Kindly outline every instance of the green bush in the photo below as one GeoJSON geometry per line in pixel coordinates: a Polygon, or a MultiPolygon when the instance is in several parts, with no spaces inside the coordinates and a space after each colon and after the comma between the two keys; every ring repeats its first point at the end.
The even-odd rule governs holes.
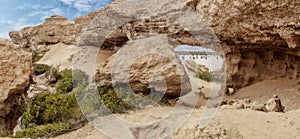
{"type": "Polygon", "coordinates": [[[11,137],[13,134],[13,132],[8,130],[3,130],[5,131],[1,130],[0,131],[0,137],[11,137]]]}
{"type": "Polygon", "coordinates": [[[46,76],[50,76],[53,77],[57,80],[62,79],[62,75],[61,74],[57,69],[52,66],[51,67],[46,73],[46,76]]]}
{"type": "Polygon", "coordinates": [[[80,70],[73,70],[72,78],[73,86],[77,87],[78,86],[84,85],[85,87],[88,83],[88,79],[89,79],[88,75],[84,72],[80,70]]]}
{"type": "Polygon", "coordinates": [[[63,79],[58,81],[55,86],[57,93],[66,93],[71,92],[73,88],[72,79],[73,78],[65,78],[63,79]]]}
{"type": "Polygon", "coordinates": [[[167,102],[165,97],[163,93],[155,92],[154,91],[151,95],[150,92],[144,93],[148,95],[131,93],[131,91],[127,88],[114,88],[106,86],[103,86],[98,88],[97,92],[84,92],[82,89],[82,92],[77,92],[78,99],[81,101],[81,104],[87,104],[89,105],[81,106],[84,110],[85,113],[92,113],[92,112],[96,113],[100,115],[106,115],[112,113],[123,113],[129,110],[139,108],[146,107],[150,105],[156,105],[157,103],[161,104],[167,102]],[[89,103],[92,102],[94,103],[89,103]]]}
{"type": "Polygon", "coordinates": [[[21,127],[24,128],[30,128],[38,125],[42,125],[61,122],[65,122],[70,123],[71,126],[77,126],[77,125],[85,122],[85,119],[81,112],[81,111],[77,103],[75,95],[73,93],[69,94],[58,94],[44,93],[38,95],[31,100],[30,101],[24,113],[23,112],[23,117],[21,121],[21,127]]]}
{"type": "Polygon", "coordinates": [[[88,83],[88,75],[86,75],[83,71],[77,70],[71,71],[73,70],[66,69],[68,70],[61,71],[59,74],[60,79],[57,83],[55,87],[58,94],[59,93],[67,93],[71,91],[72,91],[73,87],[76,87],[82,85],[86,86],[88,83]]]}
{"type": "Polygon", "coordinates": [[[73,73],[71,69],[66,69],[60,72],[60,73],[63,79],[67,78],[71,78],[72,80],[72,75],[73,73]]]}
{"type": "Polygon", "coordinates": [[[210,72],[206,71],[202,72],[198,72],[197,77],[208,82],[211,82],[213,80],[213,76],[210,72]]]}
{"type": "Polygon", "coordinates": [[[39,61],[42,57],[42,55],[37,52],[33,52],[32,55],[32,62],[35,63],[39,61]]]}
{"type": "Polygon", "coordinates": [[[45,138],[52,137],[65,133],[69,131],[69,124],[67,123],[55,123],[53,124],[49,124],[37,126],[30,128],[24,129],[20,131],[17,131],[15,136],[13,137],[18,138],[34,138],[43,137],[45,138]]]}
{"type": "Polygon", "coordinates": [[[40,75],[44,73],[49,72],[49,71],[51,67],[47,65],[43,64],[35,64],[33,65],[34,69],[34,74],[36,75],[40,75]]]}
{"type": "MultiPolygon", "coordinates": [[[[115,91],[110,87],[102,87],[98,89],[98,90],[100,97],[99,97],[105,105],[110,111],[110,112],[115,113],[122,113],[128,110],[132,108],[120,98],[119,97],[115,91]]],[[[104,106],[98,106],[101,108],[104,106]]],[[[99,101],[101,101],[100,99],[99,101]]]]}

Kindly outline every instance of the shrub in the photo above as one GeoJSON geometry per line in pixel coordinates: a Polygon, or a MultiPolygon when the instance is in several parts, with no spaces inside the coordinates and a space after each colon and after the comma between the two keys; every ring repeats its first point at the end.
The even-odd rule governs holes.
{"type": "Polygon", "coordinates": [[[87,86],[88,82],[88,75],[86,75],[83,71],[77,70],[71,71],[73,70],[66,69],[68,70],[61,71],[59,74],[60,79],[57,83],[55,87],[58,94],[59,93],[66,93],[72,91],[73,88],[82,85],[87,86]]]}
{"type": "Polygon", "coordinates": [[[58,93],[66,93],[71,92],[73,88],[72,77],[72,70],[67,69],[65,70],[64,70],[58,73],[53,73],[57,75],[53,75],[58,77],[57,78],[60,80],[56,83],[55,87],[57,92],[58,93]]]}
{"type": "MultiPolygon", "coordinates": [[[[110,87],[102,87],[98,89],[100,97],[99,97],[105,105],[110,111],[110,112],[115,113],[122,113],[129,109],[131,109],[131,107],[125,103],[122,99],[118,97],[117,93],[110,87]]],[[[100,108],[104,106],[99,106],[100,108]]],[[[100,99],[99,101],[101,101],[100,99]]]]}
{"type": "Polygon", "coordinates": [[[82,89],[82,92],[77,92],[78,99],[80,100],[82,105],[86,105],[85,106],[81,106],[84,110],[85,113],[90,113],[94,112],[100,115],[106,115],[112,113],[123,113],[129,110],[137,108],[144,107],[151,105],[154,105],[158,103],[161,104],[165,102],[167,102],[165,97],[164,94],[158,92],[154,92],[150,94],[150,92],[144,94],[149,94],[147,95],[137,94],[131,93],[129,89],[127,88],[114,88],[106,86],[103,86],[98,88],[97,92],[84,92],[82,89]],[[89,103],[92,102],[94,103],[89,103]]]}
{"type": "Polygon", "coordinates": [[[40,75],[49,71],[51,67],[47,65],[43,64],[35,64],[33,65],[34,69],[34,74],[36,75],[40,75]]]}
{"type": "Polygon", "coordinates": [[[37,52],[33,52],[32,55],[32,62],[35,63],[39,61],[42,57],[42,55],[37,52]]]}
{"type": "Polygon", "coordinates": [[[57,93],[66,93],[71,92],[73,88],[72,79],[73,78],[65,78],[63,79],[58,81],[55,86],[57,93]]]}
{"type": "Polygon", "coordinates": [[[13,132],[8,130],[0,130],[0,137],[11,137],[13,134],[13,132]]]}
{"type": "Polygon", "coordinates": [[[197,77],[208,82],[209,82],[213,80],[213,76],[210,72],[206,71],[202,72],[198,72],[197,77]]]}
{"type": "Polygon", "coordinates": [[[77,87],[78,86],[82,85],[87,86],[89,77],[86,73],[80,70],[73,70],[72,78],[73,86],[77,87]]]}
{"type": "Polygon", "coordinates": [[[31,100],[30,101],[24,113],[23,112],[23,117],[21,121],[21,127],[24,128],[30,128],[37,125],[42,125],[61,122],[66,122],[70,124],[72,126],[76,126],[82,123],[85,123],[85,119],[81,112],[81,111],[78,105],[74,94],[58,94],[44,93],[38,95],[31,100]]]}
{"type": "Polygon", "coordinates": [[[17,131],[15,137],[18,138],[36,138],[41,137],[45,138],[52,137],[65,133],[69,131],[69,124],[67,123],[52,123],[54,124],[49,124],[37,126],[30,128],[24,129],[20,131],[17,131]]]}
{"type": "Polygon", "coordinates": [[[62,76],[60,72],[55,68],[52,66],[51,67],[48,71],[47,73],[46,71],[46,75],[48,76],[52,76],[59,80],[60,78],[61,80],[62,76]]]}
{"type": "Polygon", "coordinates": [[[72,80],[72,70],[70,69],[66,69],[60,72],[60,73],[63,79],[67,78],[71,78],[72,80]]]}

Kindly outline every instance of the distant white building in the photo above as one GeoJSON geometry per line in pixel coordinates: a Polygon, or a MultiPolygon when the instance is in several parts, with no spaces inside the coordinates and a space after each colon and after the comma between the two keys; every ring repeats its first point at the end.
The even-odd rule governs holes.
{"type": "Polygon", "coordinates": [[[178,46],[174,51],[177,55],[180,60],[184,61],[188,59],[194,60],[197,64],[205,65],[205,66],[209,68],[210,71],[213,71],[218,70],[222,68],[224,62],[223,59],[212,50],[210,49],[200,47],[186,46],[178,46]]]}

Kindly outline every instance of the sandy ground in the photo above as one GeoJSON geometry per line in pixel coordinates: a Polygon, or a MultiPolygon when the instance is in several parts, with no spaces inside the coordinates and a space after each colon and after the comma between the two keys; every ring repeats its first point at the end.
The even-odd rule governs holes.
{"type": "MultiPolygon", "coordinates": [[[[221,107],[213,120],[203,129],[198,128],[198,124],[203,113],[204,107],[197,108],[183,126],[176,130],[169,136],[166,138],[178,139],[187,138],[185,139],[202,138],[226,138],[230,139],[235,138],[251,139],[253,138],[280,139],[285,138],[292,139],[296,139],[300,138],[300,103],[299,86],[295,80],[288,80],[282,79],[280,80],[264,81],[239,90],[235,95],[223,97],[226,99],[242,99],[247,98],[262,103],[264,102],[275,94],[278,94],[282,101],[282,103],[287,109],[285,113],[268,112],[269,113],[247,109],[235,109],[224,106],[221,107]]],[[[150,108],[127,112],[126,114],[116,114],[115,116],[125,121],[142,123],[160,120],[165,118],[174,108],[170,106],[158,106],[150,108]]],[[[96,130],[91,123],[76,131],[56,137],[58,139],[66,139],[70,138],[81,139],[106,139],[107,137],[96,130]]],[[[182,115],[178,112],[178,119],[182,115]]],[[[117,127],[111,130],[118,131],[117,127]]]]}
{"type": "Polygon", "coordinates": [[[227,97],[225,96],[226,99],[233,99],[231,98],[239,99],[243,99],[247,98],[260,103],[264,103],[265,102],[275,94],[277,94],[281,100],[282,101],[282,105],[285,106],[285,111],[287,111],[300,108],[300,84],[296,83],[299,81],[295,80],[279,79],[277,80],[272,80],[260,82],[247,87],[243,88],[235,93],[233,96],[227,97]]]}
{"type": "MultiPolygon", "coordinates": [[[[296,80],[288,80],[284,79],[267,81],[260,82],[244,88],[238,91],[233,96],[224,96],[224,99],[243,99],[247,98],[260,103],[263,103],[276,94],[278,95],[286,109],[284,113],[278,113],[272,112],[268,113],[247,109],[234,109],[223,107],[221,108],[214,119],[203,129],[199,129],[198,124],[203,113],[203,112],[205,103],[202,98],[196,99],[199,86],[204,86],[203,92],[207,94],[210,90],[210,84],[204,81],[199,80],[195,78],[191,78],[193,91],[187,95],[181,98],[181,104],[192,105],[196,103],[199,108],[197,108],[183,126],[173,132],[168,138],[176,139],[211,138],[239,138],[250,139],[254,138],[279,139],[283,138],[292,139],[300,138],[300,86],[296,80]]],[[[115,116],[118,118],[128,122],[139,123],[155,121],[163,119],[174,109],[174,107],[168,106],[155,106],[155,107],[133,111],[131,111],[125,114],[116,114],[115,116]]],[[[71,65],[72,56],[74,53],[74,46],[64,46],[57,44],[50,49],[39,62],[40,63],[51,65],[55,64],[61,68],[70,67],[71,65]],[[66,67],[60,67],[60,65],[64,65],[66,67]]],[[[97,131],[92,123],[72,132],[56,137],[56,139],[106,139],[109,138],[97,131]]],[[[103,63],[105,59],[112,55],[115,51],[101,51],[95,60],[99,63],[103,63]]],[[[184,108],[182,113],[177,113],[178,118],[174,120],[181,120],[180,118],[184,112],[184,108]]],[[[119,134],[123,132],[118,132],[118,126],[110,130],[115,130],[116,134],[119,134]]],[[[154,131],[157,127],[153,127],[154,131]]],[[[140,132],[147,132],[146,130],[140,132]]]]}
{"type": "MultiPolygon", "coordinates": [[[[281,138],[295,139],[300,138],[300,121],[299,117],[300,113],[300,110],[296,110],[290,111],[286,113],[267,113],[246,109],[239,110],[235,109],[222,108],[211,123],[204,129],[199,129],[197,125],[201,117],[203,111],[203,107],[199,109],[196,109],[189,119],[185,123],[184,125],[167,138],[180,139],[184,138],[188,139],[199,138],[217,138],[215,137],[232,139],[233,138],[237,138],[252,139],[253,137],[258,138],[283,139],[281,138]]],[[[169,112],[171,108],[169,107],[156,107],[154,108],[146,109],[126,114],[121,115],[117,115],[117,117],[124,118],[131,121],[138,122],[156,120],[164,117],[160,114],[169,112]]],[[[76,131],[57,137],[55,139],[67,139],[71,138],[78,139],[104,139],[108,138],[100,133],[90,124],[76,131]]]]}

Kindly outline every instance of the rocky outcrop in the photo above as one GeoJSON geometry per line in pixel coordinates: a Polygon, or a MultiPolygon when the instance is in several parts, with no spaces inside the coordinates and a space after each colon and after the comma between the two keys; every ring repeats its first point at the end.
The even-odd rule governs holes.
{"type": "MultiPolygon", "coordinates": [[[[270,79],[283,78],[297,78],[299,71],[299,47],[300,41],[299,32],[300,22],[298,18],[300,14],[300,3],[297,1],[286,1],[282,0],[276,1],[235,1],[213,0],[208,1],[202,0],[182,1],[192,9],[198,12],[212,29],[220,41],[222,48],[226,55],[227,73],[227,85],[234,89],[238,89],[258,81],[270,79]]],[[[181,19],[177,17],[176,24],[171,23],[175,20],[169,17],[176,15],[176,11],[180,11],[182,15],[189,10],[181,11],[175,6],[174,1],[163,2],[156,0],[151,1],[127,2],[120,3],[98,15],[95,20],[81,37],[78,45],[85,46],[97,46],[107,50],[111,46],[121,46],[136,36],[151,33],[169,34],[168,36],[181,44],[197,45],[201,45],[205,47],[208,43],[202,40],[211,40],[209,33],[203,31],[199,31],[203,39],[197,40],[193,37],[198,30],[196,26],[193,26],[190,30],[181,19]],[[138,5],[147,5],[155,10],[150,12],[144,9],[136,8],[127,8],[132,6],[139,7],[144,7],[138,5]],[[110,24],[110,28],[103,28],[110,24]],[[126,25],[121,23],[126,21],[126,25]]],[[[201,26],[202,24],[195,23],[196,19],[191,12],[184,22],[194,23],[189,26],[195,25],[201,26]]]]}
{"type": "Polygon", "coordinates": [[[100,86],[107,85],[116,85],[129,83],[133,91],[138,92],[144,92],[148,89],[154,88],[156,91],[165,92],[167,96],[173,97],[177,97],[185,94],[192,90],[189,82],[189,78],[183,67],[180,60],[178,59],[173,51],[174,49],[172,45],[168,41],[167,37],[163,35],[155,35],[155,36],[138,38],[131,43],[123,46],[117,53],[112,56],[107,60],[96,74],[96,79],[100,84],[100,86]],[[138,53],[128,54],[135,51],[138,53]]]}
{"type": "Polygon", "coordinates": [[[29,49],[34,50],[36,49],[38,45],[47,45],[56,44],[60,42],[67,44],[74,44],[75,40],[79,33],[79,29],[75,29],[75,23],[70,21],[66,18],[61,16],[54,15],[46,19],[45,22],[40,25],[33,27],[27,27],[23,29],[20,31],[14,31],[9,33],[10,38],[12,39],[14,43],[19,45],[23,48],[31,48],[29,49]]]}
{"type": "Polygon", "coordinates": [[[114,3],[104,9],[94,12],[87,16],[77,18],[74,22],[70,22],[61,17],[55,16],[50,18],[44,23],[36,27],[29,27],[19,31],[10,33],[12,40],[23,47],[29,47],[41,44],[51,44],[60,42],[68,44],[75,44],[77,38],[89,23],[91,23],[79,40],[77,45],[84,46],[96,46],[105,49],[117,46],[122,46],[135,37],[151,33],[167,34],[171,38],[179,44],[198,45],[206,46],[213,42],[205,42],[205,40],[210,40],[214,36],[202,25],[206,23],[209,25],[217,37],[222,46],[222,50],[225,52],[227,68],[227,85],[235,90],[262,80],[282,78],[298,78],[300,70],[299,64],[300,50],[300,23],[299,19],[300,11],[300,2],[283,0],[273,1],[246,1],[240,0],[236,1],[214,0],[177,0],[169,1],[149,0],[147,1],[130,1],[114,3]],[[183,3],[199,14],[197,17],[189,10],[176,6],[175,2],[183,3]],[[200,31],[197,35],[202,37],[201,41],[195,39],[195,34],[201,28],[206,30],[200,31]],[[51,20],[59,20],[60,25],[52,24],[51,20]],[[197,20],[200,14],[203,18],[202,23],[197,20]],[[176,18],[186,14],[185,18],[176,18]],[[146,6],[150,8],[143,8],[146,6]],[[91,22],[93,18],[95,21],[91,22]]]}
{"type": "Polygon", "coordinates": [[[27,94],[26,92],[30,85],[32,74],[32,68],[31,55],[23,51],[19,48],[10,42],[6,40],[0,40],[0,78],[0,130],[12,130],[16,126],[18,118],[22,115],[22,108],[26,102],[27,94]]]}
{"type": "Polygon", "coordinates": [[[300,29],[300,23],[299,19],[300,13],[300,1],[287,1],[283,0],[273,1],[266,1],[262,0],[258,1],[245,1],[241,0],[237,1],[213,0],[191,0],[188,4],[203,16],[211,27],[212,27],[222,44],[223,49],[226,54],[227,70],[227,85],[236,88],[240,88],[258,81],[263,80],[281,78],[297,78],[299,75],[299,71],[300,29]]]}
{"type": "MultiPolygon", "coordinates": [[[[90,13],[88,15],[75,18],[74,22],[69,20],[66,18],[58,15],[54,15],[46,19],[45,18],[45,22],[37,26],[23,28],[22,30],[18,31],[13,31],[9,33],[9,35],[13,42],[28,50],[27,48],[29,48],[29,50],[33,50],[37,49],[38,45],[50,45],[59,43],[63,43],[68,45],[72,45],[76,44],[76,40],[77,38],[82,32],[85,28],[94,18],[96,16],[104,10],[108,9],[109,7],[108,5],[107,7],[90,13]]],[[[115,2],[114,2],[109,5],[114,5],[115,2]]]]}
{"type": "Polygon", "coordinates": [[[269,99],[263,104],[257,103],[258,102],[253,102],[249,99],[239,100],[225,100],[222,102],[223,108],[225,107],[229,108],[242,109],[251,109],[259,111],[270,112],[284,112],[285,107],[281,104],[281,102],[280,98],[276,95],[273,96],[273,97],[269,99]]]}

